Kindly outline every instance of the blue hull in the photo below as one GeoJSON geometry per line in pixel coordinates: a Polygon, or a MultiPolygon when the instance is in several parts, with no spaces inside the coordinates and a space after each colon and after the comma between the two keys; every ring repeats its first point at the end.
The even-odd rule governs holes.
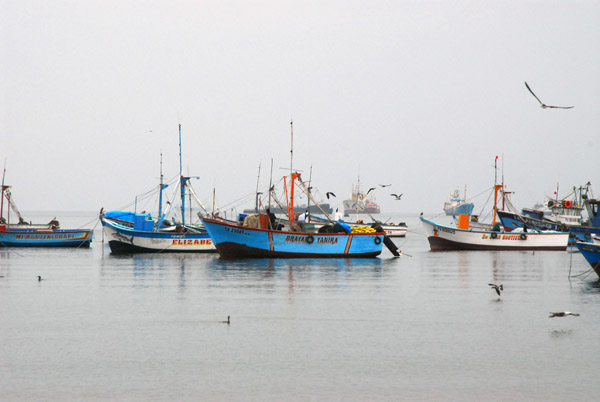
{"type": "Polygon", "coordinates": [[[581,253],[591,266],[600,278],[600,245],[589,243],[576,242],[575,244],[581,253]]]}
{"type": "Polygon", "coordinates": [[[0,247],[89,247],[93,237],[92,230],[87,229],[77,230],[63,230],[59,229],[49,230],[10,230],[0,231],[0,247]]]}
{"type": "Polygon", "coordinates": [[[234,222],[210,219],[203,219],[204,224],[221,256],[225,258],[361,258],[376,257],[381,253],[384,239],[384,233],[316,233],[287,232],[264,229],[258,229],[239,226],[234,222]]]}

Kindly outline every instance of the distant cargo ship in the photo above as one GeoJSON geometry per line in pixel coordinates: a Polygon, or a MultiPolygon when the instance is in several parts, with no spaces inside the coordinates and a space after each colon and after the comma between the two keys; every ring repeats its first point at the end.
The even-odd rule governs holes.
{"type": "Polygon", "coordinates": [[[344,216],[348,216],[353,213],[356,214],[366,213],[369,214],[380,214],[380,207],[374,200],[374,199],[368,196],[368,191],[366,194],[361,191],[360,186],[360,180],[359,183],[352,188],[351,198],[343,201],[344,212],[344,216]]]}

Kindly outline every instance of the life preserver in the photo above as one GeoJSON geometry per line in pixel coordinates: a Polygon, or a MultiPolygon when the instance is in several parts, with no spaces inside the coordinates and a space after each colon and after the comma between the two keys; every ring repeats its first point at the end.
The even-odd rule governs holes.
{"type": "Polygon", "coordinates": [[[492,232],[491,234],[491,238],[494,239],[498,238],[497,237],[497,233],[496,232],[492,232]]]}
{"type": "Polygon", "coordinates": [[[523,233],[520,235],[520,240],[525,240],[527,239],[527,235],[523,233]]]}
{"type": "Polygon", "coordinates": [[[306,237],[306,241],[308,244],[312,244],[314,241],[314,237],[311,235],[310,235],[306,237]]]}
{"type": "Polygon", "coordinates": [[[381,242],[381,238],[379,237],[375,237],[374,241],[375,243],[375,244],[379,245],[381,242]]]}
{"type": "Polygon", "coordinates": [[[564,207],[568,209],[569,208],[571,208],[572,204],[570,200],[566,200],[565,202],[564,200],[564,207]]]}

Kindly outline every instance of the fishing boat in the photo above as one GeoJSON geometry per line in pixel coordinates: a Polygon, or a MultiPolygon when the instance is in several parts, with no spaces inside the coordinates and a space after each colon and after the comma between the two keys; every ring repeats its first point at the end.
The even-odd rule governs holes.
{"type": "Polygon", "coordinates": [[[196,225],[186,222],[186,194],[193,198],[203,207],[192,187],[190,181],[191,177],[184,177],[182,173],[181,152],[181,123],[179,129],[179,144],[180,168],[177,189],[173,195],[173,199],[179,192],[181,200],[181,215],[178,220],[174,217],[170,219],[166,219],[172,203],[168,201],[167,206],[163,211],[163,192],[169,185],[163,183],[162,164],[161,160],[160,184],[158,188],[159,198],[158,216],[154,217],[149,213],[132,211],[101,211],[100,218],[105,236],[108,240],[109,246],[112,254],[122,254],[152,252],[166,252],[213,253],[217,251],[206,229],[201,225],[196,225]]]}
{"type": "Polygon", "coordinates": [[[600,278],[600,244],[595,243],[579,242],[574,243],[583,256],[598,275],[600,278]]]}
{"type": "Polygon", "coordinates": [[[444,204],[443,208],[446,215],[451,216],[457,216],[462,214],[471,215],[475,204],[466,202],[466,188],[465,191],[465,197],[460,197],[459,189],[456,189],[450,196],[444,204]]]}
{"type": "Polygon", "coordinates": [[[78,247],[89,248],[92,241],[93,235],[92,229],[61,229],[60,224],[55,218],[46,224],[36,224],[28,223],[23,217],[16,206],[10,190],[11,186],[5,185],[4,180],[5,171],[4,169],[2,184],[2,197],[0,203],[0,247],[78,247]],[[18,219],[18,223],[11,223],[11,209],[18,219]],[[4,217],[4,203],[5,199],[7,203],[7,218],[4,217]]]}
{"type": "Polygon", "coordinates": [[[568,242],[569,232],[542,231],[514,232],[466,229],[438,224],[420,216],[421,220],[432,251],[461,250],[566,250],[568,242]]]}
{"type": "MultiPolygon", "coordinates": [[[[300,188],[313,204],[317,204],[311,194],[309,189],[302,180],[301,174],[293,170],[293,123],[291,123],[291,148],[290,175],[283,177],[287,221],[285,225],[276,221],[275,216],[270,210],[270,202],[265,212],[246,216],[239,222],[216,218],[203,217],[202,221],[210,235],[221,257],[226,258],[372,258],[381,254],[384,243],[396,257],[400,255],[392,241],[387,237],[381,228],[373,228],[366,225],[353,227],[341,221],[333,222],[329,216],[325,214],[330,224],[321,226],[318,230],[309,231],[304,220],[297,219],[294,210],[295,188],[300,188]]],[[[270,186],[269,198],[273,192],[274,186],[270,186]]]]}
{"type": "Polygon", "coordinates": [[[469,216],[465,214],[459,215],[457,227],[439,224],[424,218],[421,213],[420,219],[424,227],[432,251],[453,250],[566,250],[568,243],[569,233],[565,232],[516,229],[511,232],[502,230],[499,223],[496,219],[497,215],[498,194],[500,190],[504,188],[504,184],[494,184],[494,190],[493,221],[491,230],[484,230],[469,227],[469,216]]]}
{"type": "Polygon", "coordinates": [[[362,192],[360,182],[360,176],[357,183],[359,184],[353,185],[350,199],[343,200],[344,216],[350,216],[350,214],[380,214],[380,206],[375,201],[373,197],[369,196],[369,191],[366,193],[362,192]]]}

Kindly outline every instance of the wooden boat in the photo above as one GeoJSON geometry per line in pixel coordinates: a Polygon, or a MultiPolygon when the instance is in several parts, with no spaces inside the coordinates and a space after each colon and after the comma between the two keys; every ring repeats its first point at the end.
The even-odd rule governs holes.
{"type": "Polygon", "coordinates": [[[441,225],[426,219],[421,216],[420,218],[425,230],[432,251],[451,250],[566,250],[569,236],[569,232],[539,231],[518,232],[492,231],[469,229],[462,229],[457,227],[441,225]]]}
{"type": "Polygon", "coordinates": [[[4,184],[4,175],[3,173],[2,188],[2,198],[0,202],[0,247],[80,247],[89,248],[92,241],[93,235],[92,229],[60,229],[60,223],[55,219],[51,220],[48,224],[32,224],[25,221],[14,203],[10,190],[10,186],[4,184]],[[11,208],[18,218],[18,223],[10,223],[10,212],[11,208]],[[4,218],[4,201],[7,200],[7,218],[4,218]]]}
{"type": "Polygon", "coordinates": [[[168,185],[163,184],[162,166],[160,175],[161,181],[159,187],[159,208],[157,217],[153,217],[148,213],[141,213],[125,211],[110,211],[105,213],[101,211],[100,219],[112,253],[117,254],[152,252],[177,252],[200,253],[213,253],[217,251],[207,231],[203,226],[188,224],[185,219],[185,207],[186,189],[200,203],[189,182],[190,178],[182,176],[181,151],[181,125],[179,126],[180,162],[180,172],[178,184],[181,200],[181,221],[166,220],[166,216],[169,211],[170,202],[164,212],[162,208],[163,191],[168,185]]]}
{"type": "Polygon", "coordinates": [[[504,188],[504,184],[499,185],[494,184],[494,197],[492,229],[488,230],[469,228],[469,215],[459,215],[458,225],[454,227],[439,224],[426,219],[421,214],[420,219],[424,227],[432,251],[445,250],[566,250],[570,233],[565,232],[529,230],[522,229],[509,232],[500,229],[500,225],[496,219],[497,214],[498,192],[504,188]]]}
{"type": "MultiPolygon", "coordinates": [[[[291,123],[291,148],[290,175],[283,177],[286,211],[288,222],[284,225],[275,221],[275,216],[270,210],[270,203],[266,213],[257,214],[245,217],[243,222],[239,222],[203,217],[202,221],[221,257],[228,258],[366,258],[379,256],[385,243],[394,255],[399,256],[397,248],[381,228],[375,229],[366,225],[353,227],[340,221],[334,223],[327,215],[330,225],[323,226],[317,231],[308,231],[306,226],[315,225],[295,219],[294,208],[294,190],[298,186],[312,202],[317,205],[310,190],[301,179],[301,174],[293,171],[293,123],[291,123]]],[[[274,186],[270,186],[270,191],[273,191],[274,186]]]]}
{"type": "Polygon", "coordinates": [[[600,244],[595,243],[577,242],[575,244],[581,253],[590,265],[598,275],[600,278],[600,244]]]}
{"type": "Polygon", "coordinates": [[[264,223],[261,228],[256,228],[240,226],[238,222],[215,219],[203,218],[202,220],[221,256],[226,258],[359,258],[376,257],[381,253],[385,234],[384,232],[357,233],[331,233],[295,232],[269,229],[264,223]]]}

